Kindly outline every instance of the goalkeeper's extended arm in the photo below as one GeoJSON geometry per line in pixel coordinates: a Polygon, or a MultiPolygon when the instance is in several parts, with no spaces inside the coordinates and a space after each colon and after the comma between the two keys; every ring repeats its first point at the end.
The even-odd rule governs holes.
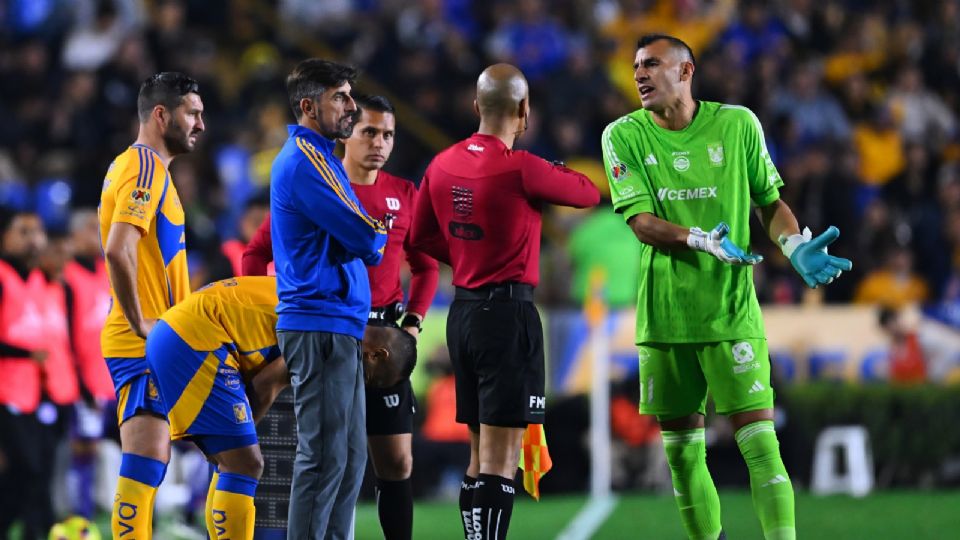
{"type": "Polygon", "coordinates": [[[827,247],[839,237],[839,230],[831,225],[825,232],[814,238],[809,228],[805,228],[801,234],[796,218],[787,204],[779,200],[767,206],[760,208],[760,217],[767,232],[780,246],[783,253],[789,260],[808,287],[814,288],[830,283],[841,275],[842,271],[852,270],[852,262],[848,259],[832,256],[827,253],[827,247]]]}
{"type": "Polygon", "coordinates": [[[727,263],[741,265],[753,265],[762,261],[762,256],[747,253],[733,243],[727,236],[729,228],[725,223],[721,223],[709,231],[704,231],[697,227],[689,229],[661,219],[649,213],[641,213],[631,218],[628,223],[640,241],[658,248],[667,250],[690,249],[706,252],[727,263]]]}

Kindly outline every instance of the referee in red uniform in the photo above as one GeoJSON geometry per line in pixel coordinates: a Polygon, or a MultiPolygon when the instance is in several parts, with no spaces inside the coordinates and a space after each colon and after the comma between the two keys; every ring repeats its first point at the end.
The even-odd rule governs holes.
{"type": "Polygon", "coordinates": [[[480,117],[479,132],[441,152],[429,165],[419,191],[411,237],[412,245],[452,267],[456,295],[448,316],[447,342],[455,373],[457,421],[471,427],[471,460],[461,488],[460,505],[466,539],[505,539],[513,506],[514,485],[522,434],[527,424],[543,423],[545,413],[543,328],[533,301],[533,289],[538,282],[542,204],[547,203],[576,207],[597,205],[601,194],[586,175],[550,163],[528,152],[511,150],[516,138],[525,131],[530,107],[527,81],[518,69],[508,64],[497,64],[487,68],[478,78],[475,108],[480,117]]]}
{"type": "MultiPolygon", "coordinates": [[[[438,266],[435,260],[409,247],[407,242],[417,190],[413,182],[390,174],[382,170],[392,151],[396,132],[394,109],[386,98],[379,96],[352,95],[361,113],[350,138],[343,139],[346,150],[343,163],[352,188],[366,212],[388,228],[388,238],[382,261],[377,266],[367,266],[372,306],[367,325],[400,326],[416,338],[436,290],[438,279],[438,266]],[[411,270],[410,296],[405,308],[399,270],[405,256],[411,270]]],[[[410,477],[413,465],[412,446],[412,427],[416,403],[409,378],[395,386],[383,389],[366,386],[366,421],[369,452],[377,478],[377,500],[380,523],[386,540],[409,540],[412,535],[413,503],[410,477]]],[[[268,263],[273,259],[269,216],[255,234],[243,255],[243,275],[266,275],[268,263]]]]}

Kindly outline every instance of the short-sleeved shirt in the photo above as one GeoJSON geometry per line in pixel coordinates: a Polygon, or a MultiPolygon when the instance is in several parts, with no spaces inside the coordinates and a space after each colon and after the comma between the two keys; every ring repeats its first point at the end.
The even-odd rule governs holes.
{"type": "MultiPolygon", "coordinates": [[[[749,246],[751,205],[766,206],[778,200],[782,181],[766,149],[762,128],[756,116],[746,107],[701,101],[692,122],[682,130],[671,131],[657,125],[647,110],[638,110],[608,125],[602,136],[602,148],[614,209],[627,220],[643,212],[678,225],[709,230],[724,221],[730,226],[729,239],[746,250],[749,246]]],[[[750,267],[727,264],[706,253],[692,250],[665,251],[643,243],[638,280],[637,343],[696,343],[763,337],[764,331],[750,267]]]]}
{"type": "MultiPolygon", "coordinates": [[[[169,308],[185,298],[190,293],[184,231],[185,216],[175,187],[168,171],[155,151],[145,146],[136,144],[117,156],[110,166],[104,180],[99,209],[101,245],[106,245],[111,225],[118,222],[133,224],[142,235],[137,245],[137,287],[143,318],[158,318],[169,308]]],[[[102,351],[105,358],[143,358],[145,341],[134,334],[123,314],[111,285],[111,308],[101,334],[102,351]]],[[[110,365],[115,385],[119,388],[127,379],[146,369],[143,365],[110,365]]]]}

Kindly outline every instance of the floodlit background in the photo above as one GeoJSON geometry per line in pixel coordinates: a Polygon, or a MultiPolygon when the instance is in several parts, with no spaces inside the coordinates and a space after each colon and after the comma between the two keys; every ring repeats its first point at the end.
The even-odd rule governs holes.
{"type": "MultiPolygon", "coordinates": [[[[270,165],[292,122],[282,80],[296,62],[314,55],[360,66],[359,90],[387,96],[397,105],[398,140],[386,170],[417,181],[434,153],[477,129],[472,107],[475,79],[484,67],[499,60],[518,64],[531,83],[533,113],[529,129],[516,146],[581,170],[607,194],[599,139],[603,126],[639,106],[631,70],[637,37],[656,30],[687,40],[697,56],[694,97],[749,106],[761,120],[771,154],[786,183],[781,195],[814,233],[834,224],[843,232],[830,251],[854,261],[854,270],[824,290],[809,291],[756,225],[754,250],[766,258],[753,272],[764,309],[777,387],[781,449],[798,493],[798,530],[803,538],[949,538],[960,523],[960,284],[960,5],[957,1],[835,0],[674,0],[5,0],[0,7],[0,206],[38,211],[53,239],[62,236],[76,211],[96,207],[106,167],[135,138],[138,83],[158,70],[181,70],[200,81],[207,128],[195,153],[177,158],[171,168],[187,217],[187,243],[193,287],[235,274],[229,256],[247,241],[263,215],[270,165]]],[[[637,414],[637,362],[633,339],[637,242],[607,203],[589,211],[546,209],[540,285],[537,292],[548,342],[548,441],[555,468],[542,480],[542,502],[518,502],[511,530],[513,538],[682,538],[655,421],[637,414]],[[582,304],[590,297],[608,308],[601,324],[589,325],[582,304]],[[599,292],[587,286],[593,271],[604,277],[599,292]],[[593,384],[597,368],[609,374],[609,384],[593,384]]],[[[420,405],[415,443],[416,538],[453,538],[461,532],[454,500],[467,459],[466,430],[452,423],[452,378],[443,339],[445,310],[452,296],[447,268],[425,325],[415,383],[420,405]]],[[[120,457],[109,402],[86,399],[80,403],[43,406],[44,440],[32,466],[53,479],[54,520],[81,513],[105,526],[120,457]],[[79,435],[99,432],[101,422],[107,427],[93,443],[79,435]]],[[[749,497],[747,474],[727,421],[710,416],[707,457],[721,493],[724,525],[731,539],[761,538],[749,497]]],[[[199,537],[207,466],[191,445],[182,445],[158,499],[158,538],[199,537]]],[[[0,446],[0,497],[13,501],[22,484],[0,446]]],[[[366,501],[358,511],[358,538],[378,538],[375,509],[366,501]]],[[[50,244],[70,251],[96,231],[80,232],[50,244]]],[[[56,278],[59,266],[54,252],[47,273],[56,278]]]]}

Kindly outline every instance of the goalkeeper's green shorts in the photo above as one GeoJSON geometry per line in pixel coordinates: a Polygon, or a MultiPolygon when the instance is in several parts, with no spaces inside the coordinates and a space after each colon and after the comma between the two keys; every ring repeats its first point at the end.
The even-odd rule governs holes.
{"type": "Polygon", "coordinates": [[[770,382],[770,361],[766,340],[762,338],[708,343],[648,343],[638,346],[639,357],[640,397],[639,409],[642,414],[656,415],[662,421],[690,415],[695,412],[705,413],[707,390],[712,395],[718,413],[726,415],[773,407],[774,394],[770,382]]]}

